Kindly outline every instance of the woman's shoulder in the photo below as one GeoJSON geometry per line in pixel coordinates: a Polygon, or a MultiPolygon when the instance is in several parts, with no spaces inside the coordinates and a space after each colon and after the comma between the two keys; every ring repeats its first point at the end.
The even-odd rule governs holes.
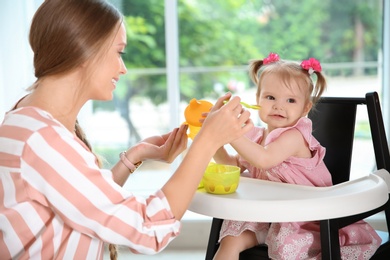
{"type": "Polygon", "coordinates": [[[18,123],[23,126],[29,128],[33,128],[36,130],[43,127],[50,125],[58,125],[59,123],[52,117],[50,113],[37,107],[28,106],[26,107],[20,107],[12,110],[6,113],[4,120],[4,122],[8,122],[12,125],[13,124],[18,123]],[[16,119],[20,119],[20,122],[15,121],[16,119]]]}
{"type": "Polygon", "coordinates": [[[59,122],[52,117],[50,113],[36,107],[29,106],[17,108],[6,113],[3,122],[0,127],[3,129],[1,135],[6,134],[10,135],[15,136],[21,141],[26,141],[37,135],[42,136],[67,135],[72,136],[70,132],[65,129],[59,122]]]}

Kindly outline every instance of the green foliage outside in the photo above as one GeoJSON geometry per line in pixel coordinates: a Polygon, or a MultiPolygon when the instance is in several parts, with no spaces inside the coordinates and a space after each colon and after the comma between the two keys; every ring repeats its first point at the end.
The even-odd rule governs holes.
{"type": "MultiPolygon", "coordinates": [[[[347,62],[361,62],[376,61],[381,44],[381,15],[382,1],[377,0],[227,0],[178,0],[180,64],[180,92],[182,101],[187,102],[193,98],[216,97],[228,90],[229,83],[232,79],[244,83],[246,89],[252,87],[245,69],[250,59],[262,59],[270,52],[278,52],[283,59],[299,60],[315,56],[321,61],[326,74],[335,76],[342,75],[377,74],[376,69],[358,68],[332,69],[332,64],[347,62]],[[193,68],[201,70],[190,72],[193,68]],[[227,68],[221,70],[213,68],[227,68]],[[217,91],[216,86],[221,87],[217,91]]],[[[110,102],[94,102],[94,109],[118,110],[127,122],[133,139],[138,140],[137,130],[133,126],[129,116],[129,102],[137,97],[148,97],[156,106],[167,101],[167,91],[165,71],[166,62],[164,16],[164,0],[114,0],[125,16],[124,21],[127,28],[128,44],[125,51],[124,60],[129,71],[121,80],[117,87],[114,100],[110,102]]]]}
{"type": "MultiPolygon", "coordinates": [[[[263,0],[228,0],[208,1],[178,0],[180,64],[182,68],[195,67],[246,66],[251,59],[262,58],[272,51],[278,53],[285,59],[299,60],[313,56],[321,60],[322,64],[344,62],[376,61],[380,44],[380,29],[381,1],[363,0],[281,0],[275,1],[263,0]]],[[[126,17],[128,40],[125,59],[128,68],[165,68],[165,60],[164,0],[122,0],[122,10],[126,17]]],[[[183,100],[187,101],[193,97],[199,98],[214,94],[213,85],[217,82],[227,83],[231,75],[225,72],[215,72],[213,73],[181,73],[181,92],[183,100]]],[[[151,79],[147,76],[129,74],[127,81],[132,83],[125,86],[134,95],[149,96],[156,105],[166,100],[166,77],[155,77],[151,79]]],[[[327,71],[331,74],[353,74],[352,68],[347,71],[327,71]]],[[[243,81],[247,79],[244,71],[241,76],[234,75],[243,81]]]]}

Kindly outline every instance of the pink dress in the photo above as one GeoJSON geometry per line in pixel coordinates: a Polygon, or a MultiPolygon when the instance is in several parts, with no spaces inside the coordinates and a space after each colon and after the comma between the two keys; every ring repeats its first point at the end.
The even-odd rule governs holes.
{"type": "MultiPolygon", "coordinates": [[[[243,231],[248,230],[255,232],[259,242],[267,244],[269,256],[273,259],[321,259],[320,231],[319,222],[299,222],[277,223],[265,223],[224,220],[220,234],[220,240],[227,235],[234,236],[240,235],[243,231]]],[[[269,169],[263,169],[255,168],[242,158],[239,161],[242,167],[247,169],[251,177],[266,180],[287,183],[292,183],[311,186],[328,186],[332,185],[331,176],[323,161],[325,150],[312,135],[312,124],[310,119],[306,118],[301,118],[294,126],[290,127],[277,129],[273,131],[266,137],[265,146],[278,138],[282,133],[292,128],[299,130],[306,140],[313,155],[312,158],[301,158],[291,157],[279,164],[269,169]]],[[[340,230],[339,234],[342,259],[369,259],[374,253],[381,243],[381,239],[370,225],[363,221],[359,221],[340,230]]],[[[255,128],[247,134],[247,137],[255,142],[260,144],[263,138],[264,128],[255,128]]]]}

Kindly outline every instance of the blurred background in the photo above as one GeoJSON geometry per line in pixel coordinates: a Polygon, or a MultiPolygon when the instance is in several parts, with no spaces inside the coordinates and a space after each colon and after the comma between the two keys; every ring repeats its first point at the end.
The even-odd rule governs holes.
{"type": "MultiPolygon", "coordinates": [[[[168,132],[185,121],[183,113],[191,98],[203,99],[213,102],[223,93],[230,91],[248,103],[255,103],[255,87],[248,77],[247,64],[252,59],[262,59],[272,52],[278,53],[282,59],[301,61],[310,57],[320,60],[328,82],[327,96],[364,96],[366,92],[376,91],[380,94],[387,127],[389,120],[389,30],[389,2],[383,0],[196,0],[108,0],[124,14],[128,40],[124,58],[128,71],[118,83],[114,99],[109,102],[89,102],[81,112],[79,120],[96,152],[104,158],[106,168],[117,162],[119,152],[148,136],[168,132]]],[[[19,98],[26,94],[25,89],[34,82],[31,51],[28,42],[29,25],[35,11],[43,0],[6,0],[0,2],[0,120],[19,98]]],[[[146,162],[129,180],[125,187],[137,194],[146,195],[161,187],[175,169],[182,158],[180,157],[171,165],[155,162],[146,162]]],[[[357,139],[353,167],[353,179],[367,174],[375,167],[366,112],[364,107],[360,112],[356,132],[357,139]]],[[[172,247],[204,249],[207,240],[210,218],[188,212],[184,219],[183,236],[172,243],[172,247]]],[[[255,124],[261,125],[257,115],[253,114],[255,124]]]]}

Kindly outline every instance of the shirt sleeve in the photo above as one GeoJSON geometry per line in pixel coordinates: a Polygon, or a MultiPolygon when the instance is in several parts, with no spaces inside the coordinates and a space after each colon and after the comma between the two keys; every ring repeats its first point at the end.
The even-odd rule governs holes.
{"type": "Polygon", "coordinates": [[[80,140],[65,129],[58,126],[48,126],[34,133],[28,140],[23,152],[21,164],[22,176],[25,180],[28,193],[31,199],[38,203],[47,210],[48,208],[66,224],[73,229],[90,236],[95,237],[107,242],[129,247],[132,251],[147,254],[152,254],[160,251],[165,248],[170,241],[179,234],[180,222],[174,217],[164,194],[160,190],[146,198],[135,196],[118,185],[113,180],[111,171],[98,168],[96,158],[80,140]]]}

